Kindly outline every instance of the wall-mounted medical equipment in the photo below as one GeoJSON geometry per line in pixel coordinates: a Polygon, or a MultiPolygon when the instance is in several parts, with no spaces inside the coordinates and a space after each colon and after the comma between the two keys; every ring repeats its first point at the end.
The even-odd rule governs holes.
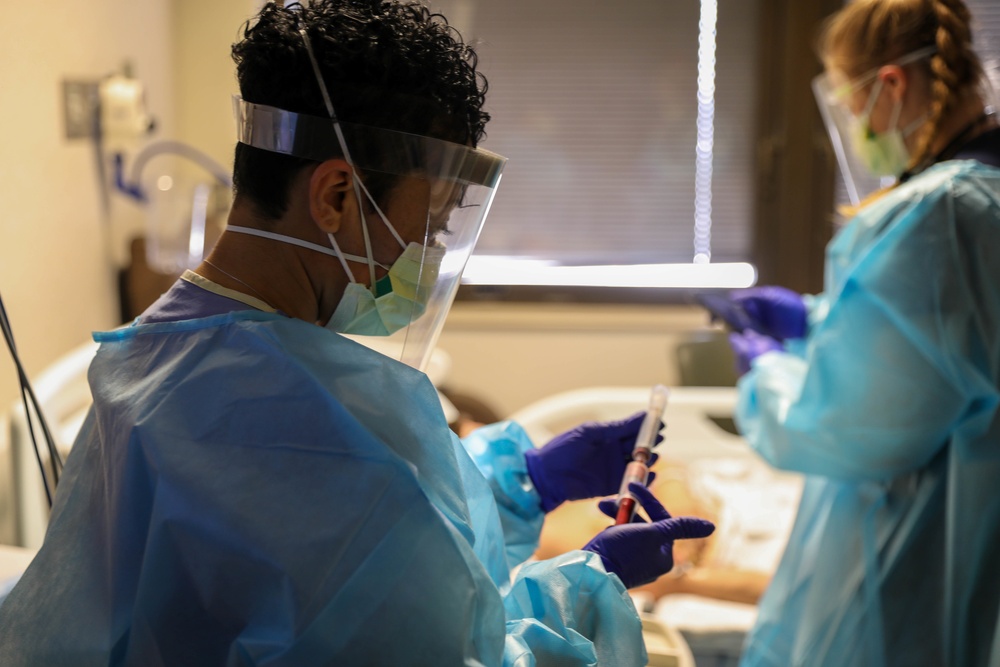
{"type": "Polygon", "coordinates": [[[113,156],[115,190],[145,208],[146,259],[149,265],[161,273],[174,275],[196,267],[208,253],[214,241],[220,234],[231,200],[232,181],[228,172],[208,155],[189,145],[175,141],[158,141],[148,145],[136,154],[126,175],[125,154],[119,153],[113,156]]]}
{"type": "MultiPolygon", "coordinates": [[[[177,141],[162,140],[144,144],[157,126],[147,106],[145,87],[126,64],[122,71],[96,81],[70,80],[63,82],[66,138],[89,138],[95,143],[98,179],[108,225],[111,217],[110,193],[118,193],[145,210],[146,261],[155,271],[172,276],[199,264],[219,234],[230,204],[232,183],[228,170],[197,148],[177,141]]],[[[108,257],[117,256],[109,248],[108,257]]]]}

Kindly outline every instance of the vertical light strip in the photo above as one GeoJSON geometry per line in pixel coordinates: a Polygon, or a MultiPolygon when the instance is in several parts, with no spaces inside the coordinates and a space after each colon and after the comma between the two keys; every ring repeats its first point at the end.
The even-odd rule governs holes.
{"type": "Polygon", "coordinates": [[[711,259],[712,191],[714,138],[717,5],[717,0],[700,0],[698,67],[698,100],[695,198],[694,263],[709,263],[711,259]]]}

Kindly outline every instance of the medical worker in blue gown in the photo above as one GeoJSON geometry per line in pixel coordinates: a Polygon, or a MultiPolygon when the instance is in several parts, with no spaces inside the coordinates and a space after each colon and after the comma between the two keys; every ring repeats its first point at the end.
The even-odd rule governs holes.
{"type": "Polygon", "coordinates": [[[774,466],[807,474],[805,487],[787,550],[760,605],[759,618],[745,645],[743,666],[930,666],[981,667],[1000,664],[1000,303],[1000,130],[982,92],[983,70],[971,43],[969,11],[960,0],[857,0],[828,20],[821,44],[826,73],[814,86],[835,141],[850,139],[854,159],[876,175],[895,177],[895,186],[864,203],[828,246],[824,292],[807,298],[778,287],[755,288],[734,297],[756,324],[748,333],[731,337],[738,358],[749,370],[739,383],[738,425],[753,447],[774,466]]]}
{"type": "Polygon", "coordinates": [[[234,174],[237,194],[227,230],[207,262],[184,276],[130,327],[95,336],[102,344],[89,373],[95,403],[67,462],[43,547],[0,610],[0,665],[166,665],[645,665],[640,623],[626,591],[670,570],[673,539],[706,536],[713,526],[697,518],[672,518],[643,487],[633,487],[650,520],[607,529],[582,548],[551,560],[523,564],[535,549],[544,513],[566,500],[615,494],[641,420],[581,426],[536,449],[516,423],[492,424],[460,442],[446,425],[437,394],[420,368],[430,353],[498,184],[505,159],[476,147],[488,118],[482,110],[485,83],[475,70],[475,55],[443,21],[419,6],[364,0],[327,0],[303,7],[268,4],[234,49],[242,98],[235,100],[238,136],[234,174]],[[399,360],[361,344],[395,332],[399,360]]]}

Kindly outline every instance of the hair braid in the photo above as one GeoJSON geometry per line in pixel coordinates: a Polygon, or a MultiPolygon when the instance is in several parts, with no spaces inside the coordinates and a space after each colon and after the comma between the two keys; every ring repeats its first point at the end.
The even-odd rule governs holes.
{"type": "Polygon", "coordinates": [[[933,142],[948,113],[956,107],[960,98],[976,80],[978,58],[972,50],[971,15],[962,0],[929,0],[938,25],[934,34],[937,52],[929,62],[932,75],[930,116],[922,128],[919,141],[910,164],[910,168],[919,167],[930,158],[933,142]]]}

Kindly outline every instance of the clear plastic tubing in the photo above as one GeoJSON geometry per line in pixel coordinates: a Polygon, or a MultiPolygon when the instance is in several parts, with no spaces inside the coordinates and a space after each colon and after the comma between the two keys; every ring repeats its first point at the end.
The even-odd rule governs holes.
{"type": "Polygon", "coordinates": [[[628,490],[629,484],[634,482],[646,486],[649,472],[648,463],[652,455],[652,451],[666,405],[669,392],[665,385],[657,385],[652,388],[648,408],[640,429],[632,454],[632,461],[627,465],[618,494],[618,510],[615,525],[630,523],[636,508],[636,499],[628,490]]]}

